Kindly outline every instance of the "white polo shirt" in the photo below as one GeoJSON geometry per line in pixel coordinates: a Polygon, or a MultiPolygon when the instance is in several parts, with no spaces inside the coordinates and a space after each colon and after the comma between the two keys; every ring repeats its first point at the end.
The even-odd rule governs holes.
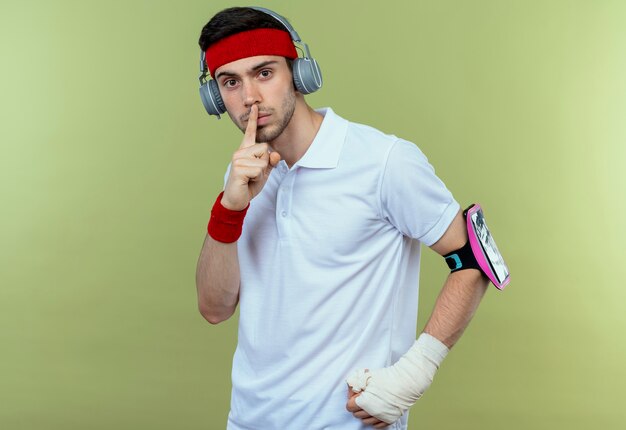
{"type": "MultiPolygon", "coordinates": [[[[327,108],[319,111],[325,118],[309,150],[290,170],[283,161],[274,169],[260,194],[251,201],[238,244],[241,277],[238,345],[233,359],[231,409],[228,420],[228,430],[354,430],[367,428],[344,408],[348,399],[345,377],[356,368],[376,368],[392,365],[413,345],[416,335],[420,242],[430,246],[442,236],[458,211],[459,206],[416,145],[366,126],[350,123],[327,108]]],[[[406,417],[390,429],[406,429],[406,417]]]]}

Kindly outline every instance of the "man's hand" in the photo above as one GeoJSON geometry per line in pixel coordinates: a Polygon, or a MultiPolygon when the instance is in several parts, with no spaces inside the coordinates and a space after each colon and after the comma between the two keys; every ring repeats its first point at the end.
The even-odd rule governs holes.
{"type": "Polygon", "coordinates": [[[239,148],[233,155],[230,172],[221,202],[225,208],[236,211],[240,211],[246,208],[251,200],[259,193],[265,184],[272,170],[279,162],[281,158],[277,152],[270,152],[268,143],[256,143],[258,106],[252,105],[244,137],[239,148]]]}
{"type": "Polygon", "coordinates": [[[377,418],[372,416],[364,410],[356,403],[356,398],[362,393],[356,393],[353,391],[351,386],[348,386],[348,401],[346,407],[347,410],[352,413],[357,418],[361,420],[364,424],[372,426],[377,429],[381,429],[385,428],[389,426],[389,424],[377,418]]]}
{"type": "MultiPolygon", "coordinates": [[[[385,423],[390,424],[396,422],[423,394],[431,384],[436,372],[449,350],[441,341],[426,333],[422,333],[409,350],[392,366],[373,370],[363,369],[357,370],[347,378],[347,382],[352,391],[360,393],[349,400],[347,407],[352,413],[355,408],[361,409],[363,413],[385,423]]],[[[355,417],[360,418],[356,413],[355,417]]]]}

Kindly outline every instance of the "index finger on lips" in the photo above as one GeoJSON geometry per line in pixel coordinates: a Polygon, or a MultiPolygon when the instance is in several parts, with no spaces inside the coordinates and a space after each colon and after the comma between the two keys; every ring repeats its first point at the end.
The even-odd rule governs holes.
{"type": "Polygon", "coordinates": [[[243,140],[240,148],[246,148],[255,145],[256,141],[257,122],[258,112],[258,108],[255,104],[251,108],[243,140]]]}

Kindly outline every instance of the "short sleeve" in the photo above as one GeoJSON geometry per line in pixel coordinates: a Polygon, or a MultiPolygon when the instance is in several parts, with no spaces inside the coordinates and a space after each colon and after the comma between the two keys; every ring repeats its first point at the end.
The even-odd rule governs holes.
{"type": "Polygon", "coordinates": [[[380,197],[382,216],[406,236],[419,240],[428,246],[438,241],[445,232],[458,212],[460,207],[446,186],[436,175],[434,169],[429,163],[425,155],[412,143],[402,140],[397,140],[390,150],[381,181],[381,193],[380,197]]]}

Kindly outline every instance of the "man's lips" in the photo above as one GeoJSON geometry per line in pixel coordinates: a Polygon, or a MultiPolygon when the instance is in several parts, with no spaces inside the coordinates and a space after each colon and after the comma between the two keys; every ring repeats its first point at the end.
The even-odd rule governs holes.
{"type": "Polygon", "coordinates": [[[257,119],[257,125],[264,125],[268,123],[271,115],[270,113],[259,113],[259,115],[257,119]]]}

